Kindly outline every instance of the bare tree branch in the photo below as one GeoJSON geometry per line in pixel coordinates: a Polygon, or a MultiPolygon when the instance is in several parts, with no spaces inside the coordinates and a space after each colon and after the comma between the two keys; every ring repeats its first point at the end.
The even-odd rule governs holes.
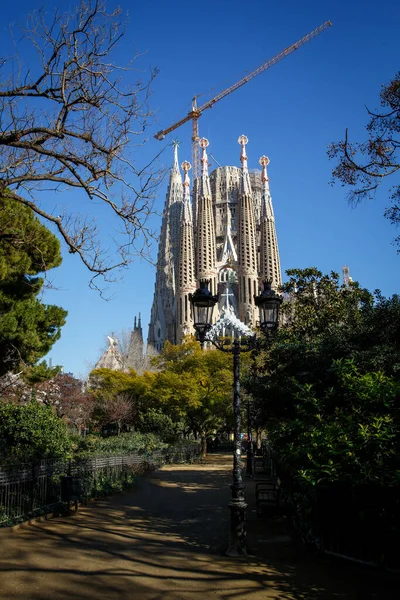
{"type": "Polygon", "coordinates": [[[143,135],[152,117],[149,102],[151,85],[158,70],[150,71],[147,81],[142,81],[135,66],[138,55],[125,68],[113,63],[113,51],[125,32],[119,9],[107,14],[103,0],[82,0],[73,15],[54,13],[53,19],[42,9],[28,17],[26,27],[22,28],[22,38],[31,43],[36,54],[37,62],[31,70],[24,68],[16,55],[0,61],[0,194],[7,195],[30,207],[39,215],[54,225],[71,253],[76,253],[93,275],[92,286],[98,289],[95,278],[100,275],[108,282],[114,269],[127,266],[134,256],[147,254],[152,237],[147,221],[154,211],[153,201],[161,176],[157,166],[158,153],[146,166],[139,164],[140,149],[146,140],[143,135]],[[90,201],[100,201],[123,226],[124,242],[117,236],[112,252],[105,251],[100,242],[94,219],[80,214],[78,210],[64,210],[55,203],[50,209],[45,207],[43,191],[62,192],[74,193],[74,201],[79,204],[79,193],[84,193],[90,201]]]}
{"type": "MultiPolygon", "coordinates": [[[[372,199],[383,180],[390,176],[393,176],[400,171],[400,158],[399,154],[400,138],[400,72],[389,83],[383,86],[380,94],[381,106],[385,109],[382,113],[372,111],[367,108],[370,119],[366,126],[368,141],[360,143],[353,143],[349,141],[348,131],[346,128],[345,139],[331,144],[328,149],[328,156],[338,161],[332,173],[332,184],[338,181],[350,188],[348,195],[349,202],[354,205],[365,199],[372,199]]],[[[399,209],[400,195],[400,185],[396,184],[391,190],[391,196],[392,206],[385,210],[385,216],[395,225],[400,225],[400,213],[399,209]]],[[[400,245],[400,236],[394,240],[394,244],[400,245]]]]}

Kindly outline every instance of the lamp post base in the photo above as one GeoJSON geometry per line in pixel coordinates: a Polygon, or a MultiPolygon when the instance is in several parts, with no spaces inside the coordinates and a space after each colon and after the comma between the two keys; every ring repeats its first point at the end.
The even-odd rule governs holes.
{"type": "Polygon", "coordinates": [[[248,504],[242,500],[233,500],[228,504],[231,511],[231,524],[229,545],[225,555],[232,557],[242,557],[248,555],[247,542],[247,534],[245,518],[245,512],[248,504]]]}

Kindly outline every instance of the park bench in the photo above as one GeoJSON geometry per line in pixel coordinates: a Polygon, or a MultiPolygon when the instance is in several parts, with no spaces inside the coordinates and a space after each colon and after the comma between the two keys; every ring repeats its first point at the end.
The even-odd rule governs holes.
{"type": "Polygon", "coordinates": [[[276,480],[256,480],[255,491],[256,489],[256,507],[257,515],[261,516],[264,508],[276,510],[279,506],[281,486],[281,481],[278,477],[276,480]]]}

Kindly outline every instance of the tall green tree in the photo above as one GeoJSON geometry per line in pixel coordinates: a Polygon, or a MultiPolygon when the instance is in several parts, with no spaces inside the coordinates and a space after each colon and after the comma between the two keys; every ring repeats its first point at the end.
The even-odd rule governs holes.
{"type": "Polygon", "coordinates": [[[337,274],[324,275],[315,268],[288,271],[289,281],[282,287],[289,297],[282,307],[283,323],[273,339],[266,342],[262,351],[255,357],[252,375],[246,381],[247,388],[255,398],[258,417],[269,432],[270,437],[279,453],[294,472],[304,472],[314,482],[321,478],[349,478],[357,471],[359,479],[386,476],[390,469],[387,462],[379,463],[382,456],[379,446],[388,448],[388,460],[399,439],[398,416],[395,412],[400,370],[400,297],[384,299],[379,292],[372,294],[353,283],[348,288],[340,285],[337,274]],[[362,431],[368,432],[368,436],[362,438],[362,431]],[[363,461],[367,465],[364,470],[360,466],[363,461]]]}
{"type": "Polygon", "coordinates": [[[326,276],[315,268],[307,269],[293,269],[286,271],[289,279],[282,287],[288,298],[281,307],[282,323],[274,337],[263,342],[261,351],[254,358],[253,377],[249,389],[257,400],[259,419],[269,424],[275,419],[290,418],[293,407],[293,398],[299,383],[311,383],[322,386],[330,385],[331,372],[330,368],[333,360],[344,356],[350,352],[348,333],[355,328],[361,316],[360,307],[370,305],[373,301],[372,295],[355,284],[348,288],[340,285],[338,274],[333,272],[326,276]]]}
{"type": "Polygon", "coordinates": [[[60,246],[57,239],[39,220],[30,208],[23,206],[8,196],[0,198],[0,376],[10,371],[23,370],[27,366],[35,363],[49,351],[56,340],[60,338],[61,328],[65,322],[67,312],[59,307],[42,303],[38,297],[44,283],[43,273],[61,264],[60,246]]]}

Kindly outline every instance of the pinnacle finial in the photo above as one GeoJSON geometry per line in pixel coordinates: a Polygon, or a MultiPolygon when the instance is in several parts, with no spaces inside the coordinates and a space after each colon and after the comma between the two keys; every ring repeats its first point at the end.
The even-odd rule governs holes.
{"type": "Polygon", "coordinates": [[[263,168],[261,178],[262,182],[268,182],[267,168],[266,170],[266,168],[270,161],[268,157],[264,155],[259,159],[259,163],[263,168]]]}
{"type": "Polygon", "coordinates": [[[183,181],[184,189],[184,194],[185,198],[190,198],[190,179],[188,175],[188,171],[191,169],[191,165],[188,161],[184,161],[181,165],[181,167],[184,172],[184,183],[183,181]]]}
{"type": "Polygon", "coordinates": [[[242,165],[242,167],[247,169],[247,159],[246,150],[245,146],[246,146],[248,142],[248,138],[244,135],[240,135],[238,139],[238,142],[241,146],[241,154],[240,158],[242,165]]]}
{"type": "Polygon", "coordinates": [[[178,153],[178,149],[180,145],[180,142],[176,139],[172,141],[172,145],[174,148],[174,157],[173,168],[174,170],[179,172],[178,153]]]}
{"type": "Polygon", "coordinates": [[[182,170],[187,174],[190,169],[191,169],[191,165],[188,161],[184,161],[181,165],[182,170]]]}
{"type": "Polygon", "coordinates": [[[207,154],[206,149],[209,145],[209,141],[205,138],[202,138],[199,140],[199,144],[202,149],[202,155],[201,159],[202,167],[202,174],[204,175],[208,175],[208,158],[207,154]]]}

